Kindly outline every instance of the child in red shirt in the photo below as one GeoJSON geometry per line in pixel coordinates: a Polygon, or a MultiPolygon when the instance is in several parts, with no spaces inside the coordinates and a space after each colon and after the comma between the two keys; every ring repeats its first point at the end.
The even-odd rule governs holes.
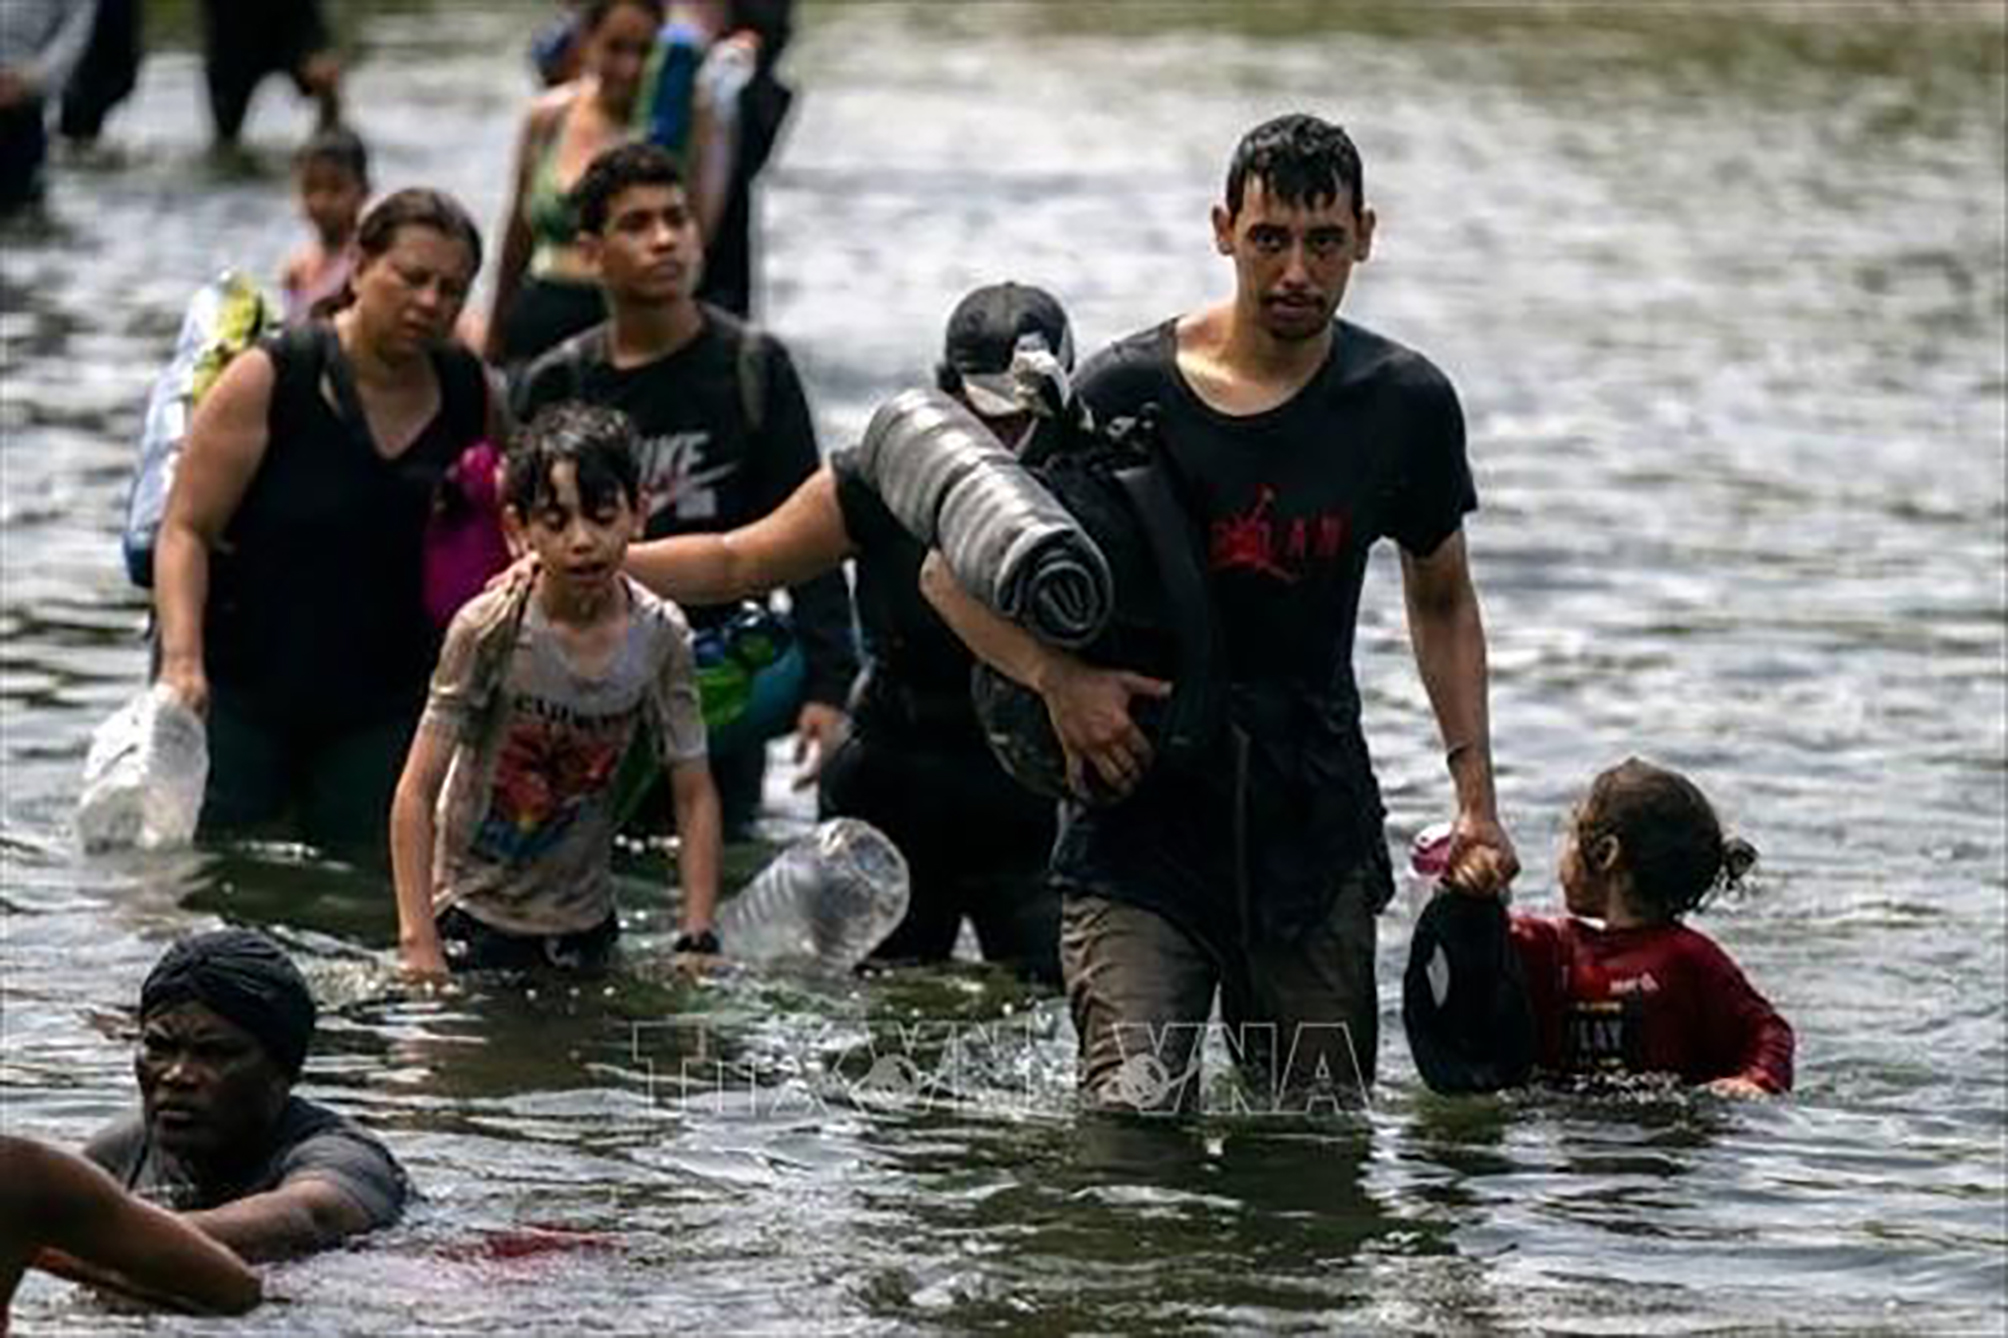
{"type": "Polygon", "coordinates": [[[1714,811],[1697,787],[1676,773],[1633,758],[1599,775],[1571,819],[1558,870],[1569,918],[1507,915],[1498,899],[1451,888],[1434,899],[1417,925],[1405,987],[1404,1018],[1424,1081],[1439,1091],[1487,1090],[1525,1080],[1531,1068],[1562,1075],[1659,1072],[1730,1095],[1763,1095],[1791,1089],[1795,1038],[1790,1027],[1715,942],[1679,922],[1717,889],[1735,884],[1757,858],[1748,842],[1724,836],[1714,811]]]}

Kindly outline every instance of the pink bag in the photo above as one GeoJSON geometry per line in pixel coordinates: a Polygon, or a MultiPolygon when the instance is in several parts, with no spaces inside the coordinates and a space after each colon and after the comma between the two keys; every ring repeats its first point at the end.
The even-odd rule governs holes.
{"type": "Polygon", "coordinates": [[[427,612],[438,627],[445,628],[463,603],[481,591],[489,580],[509,564],[511,557],[502,531],[499,486],[500,454],[492,443],[484,438],[465,449],[445,473],[423,540],[423,596],[427,612]]]}

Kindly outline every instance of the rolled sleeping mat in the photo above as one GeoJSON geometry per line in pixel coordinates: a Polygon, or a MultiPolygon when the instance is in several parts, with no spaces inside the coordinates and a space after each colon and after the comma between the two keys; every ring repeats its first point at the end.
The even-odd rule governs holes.
{"type": "Polygon", "coordinates": [[[860,471],[910,533],[940,550],[960,585],[992,609],[1054,645],[1075,650],[1092,642],[1109,622],[1116,596],[1109,564],[1095,541],[1043,484],[963,406],[942,391],[911,390],[894,397],[876,412],[856,452],[860,471]]]}
{"type": "MultiPolygon", "coordinates": [[[[1147,413],[1076,438],[1038,467],[1038,478],[1099,547],[1112,573],[1115,601],[1104,629],[1078,652],[1090,664],[1128,669],[1173,683],[1169,699],[1135,698],[1131,713],[1154,747],[1155,767],[1168,763],[1181,769],[1211,766],[1224,717],[1218,670],[1219,651],[1205,576],[1201,535],[1181,497],[1168,458],[1160,447],[1155,414],[1147,413]]],[[[978,661],[972,672],[972,705],[991,749],[1009,775],[1037,794],[1104,804],[1117,799],[1089,769],[1078,792],[1068,787],[1063,752],[1039,695],[978,661]]]]}

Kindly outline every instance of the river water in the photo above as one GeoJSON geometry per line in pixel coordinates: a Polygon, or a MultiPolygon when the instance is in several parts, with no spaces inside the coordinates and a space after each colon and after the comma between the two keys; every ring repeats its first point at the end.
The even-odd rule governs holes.
{"type": "MultiPolygon", "coordinates": [[[[1762,1105],[1673,1096],[1441,1101],[1420,1088],[1399,1032],[1398,982],[1416,902],[1404,896],[1382,922],[1383,1081],[1367,1114],[1289,1123],[1219,1111],[1190,1129],[1098,1130],[1070,1109],[1071,1034],[1060,1007],[972,968],[867,981],[733,975],[693,990],[661,970],[660,855],[628,854],[631,967],[614,986],[582,995],[409,997],[386,968],[394,920],[384,879],[283,849],[86,858],[68,828],[88,731],[141,681],[143,602],[122,581],[114,535],[141,402],[191,287],[226,260],[270,274],[298,234],[281,164],[305,119],[274,84],[253,115],[263,173],[223,175],[205,166],[195,59],[162,51],[112,131],[124,164],[60,177],[54,234],[7,237],[0,267],[0,913],[5,1128],[74,1145],[131,1100],[127,1006],[170,937],[228,919],[267,924],[301,955],[327,1009],[305,1090],[367,1119],[394,1144],[426,1194],[406,1223],[362,1248],[274,1268],[264,1311],[214,1326],[129,1314],[42,1279],[17,1302],[23,1330],[910,1331],[2000,1331],[2004,1315],[2004,645],[2005,57],[1999,5],[1427,6],[1103,3],[810,4],[789,67],[805,94],[768,188],[767,321],[797,352],[828,444],[854,434],[882,396],[925,375],[945,311],[964,287],[1008,274],[1052,287],[1090,346],[1226,291],[1205,216],[1237,133],[1276,109],[1313,107],[1355,131],[1382,229],[1348,310],[1437,358],[1461,387],[1484,507],[1469,528],[1490,631],[1503,808],[1528,864],[1519,903],[1549,910],[1558,819],[1593,772],[1632,751],[1690,770],[1764,855],[1754,885],[1701,918],[1798,1028],[1799,1091],[1762,1105]]],[[[535,5],[352,9],[355,108],[386,185],[438,184],[496,218],[535,5]]],[[[1370,577],[1359,662],[1397,843],[1451,805],[1406,649],[1393,564],[1370,577]]],[[[774,840],[809,818],[777,780],[774,840]]]]}

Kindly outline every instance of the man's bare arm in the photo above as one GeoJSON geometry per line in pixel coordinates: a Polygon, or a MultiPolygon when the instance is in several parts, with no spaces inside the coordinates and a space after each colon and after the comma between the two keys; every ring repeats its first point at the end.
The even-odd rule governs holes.
{"type": "Polygon", "coordinates": [[[1402,567],[1410,637],[1418,668],[1435,714],[1457,795],[1459,811],[1451,849],[1450,882],[1476,891],[1501,889],[1519,870],[1518,858],[1498,818],[1490,740],[1486,643],[1479,601],[1471,579],[1464,533],[1459,529],[1425,557],[1402,551],[1402,567]]]}
{"type": "Polygon", "coordinates": [[[996,614],[962,588],[938,552],[931,552],[922,566],[921,593],[972,652],[1000,672],[1040,694],[1066,759],[1069,788],[1085,796],[1088,767],[1116,794],[1128,793],[1141,779],[1152,758],[1151,744],[1130,715],[1129,703],[1134,696],[1165,697],[1172,691],[1169,683],[1129,671],[1092,667],[1065,651],[1039,641],[1031,633],[996,614]]]}

